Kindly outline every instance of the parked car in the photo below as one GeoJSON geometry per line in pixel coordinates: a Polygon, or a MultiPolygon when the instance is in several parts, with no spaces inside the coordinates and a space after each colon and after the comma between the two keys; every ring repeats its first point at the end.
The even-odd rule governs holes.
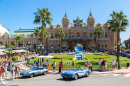
{"type": "Polygon", "coordinates": [[[123,53],[122,51],[122,56],[125,57],[127,56],[125,55],[130,53],[128,51],[124,51],[123,53]]]}
{"type": "Polygon", "coordinates": [[[112,55],[114,55],[114,52],[110,52],[112,51],[108,52],[107,53],[107,54],[112,55]]]}
{"type": "Polygon", "coordinates": [[[69,78],[77,80],[78,78],[86,76],[86,77],[90,76],[88,75],[91,74],[91,71],[87,69],[83,69],[77,68],[79,69],[74,69],[66,71],[63,71],[61,74],[61,75],[64,79],[69,78]]]}
{"type": "Polygon", "coordinates": [[[29,76],[31,78],[35,76],[35,75],[39,75],[43,74],[46,75],[48,71],[48,69],[43,69],[43,67],[39,66],[33,66],[31,70],[25,70],[20,72],[20,75],[23,76],[29,76]]]}
{"type": "Polygon", "coordinates": [[[130,58],[130,54],[126,54],[126,57],[129,58],[130,58]]]}

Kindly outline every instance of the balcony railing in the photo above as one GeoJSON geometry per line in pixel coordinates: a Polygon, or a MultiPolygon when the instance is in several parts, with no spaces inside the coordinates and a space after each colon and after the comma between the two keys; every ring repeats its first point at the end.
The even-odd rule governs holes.
{"type": "Polygon", "coordinates": [[[96,37],[96,40],[110,40],[110,37],[96,37]]]}

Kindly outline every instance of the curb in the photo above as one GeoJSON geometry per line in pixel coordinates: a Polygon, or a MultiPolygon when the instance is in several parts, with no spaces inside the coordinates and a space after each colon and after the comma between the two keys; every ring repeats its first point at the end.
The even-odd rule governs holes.
{"type": "Polygon", "coordinates": [[[130,72],[122,72],[122,74],[130,74],[130,72]]]}

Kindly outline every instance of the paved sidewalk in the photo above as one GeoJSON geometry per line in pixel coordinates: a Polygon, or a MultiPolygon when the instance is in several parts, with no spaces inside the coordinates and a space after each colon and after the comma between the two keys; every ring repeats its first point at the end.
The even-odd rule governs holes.
{"type": "Polygon", "coordinates": [[[117,74],[130,74],[130,66],[129,68],[125,68],[117,69],[114,71],[113,72],[117,74]]]}

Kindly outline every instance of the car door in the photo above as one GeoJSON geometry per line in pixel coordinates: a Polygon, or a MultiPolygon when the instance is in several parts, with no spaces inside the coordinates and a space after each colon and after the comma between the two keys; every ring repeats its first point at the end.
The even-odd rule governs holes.
{"type": "Polygon", "coordinates": [[[79,68],[78,74],[80,77],[85,75],[85,74],[84,70],[80,69],[79,68]]]}

